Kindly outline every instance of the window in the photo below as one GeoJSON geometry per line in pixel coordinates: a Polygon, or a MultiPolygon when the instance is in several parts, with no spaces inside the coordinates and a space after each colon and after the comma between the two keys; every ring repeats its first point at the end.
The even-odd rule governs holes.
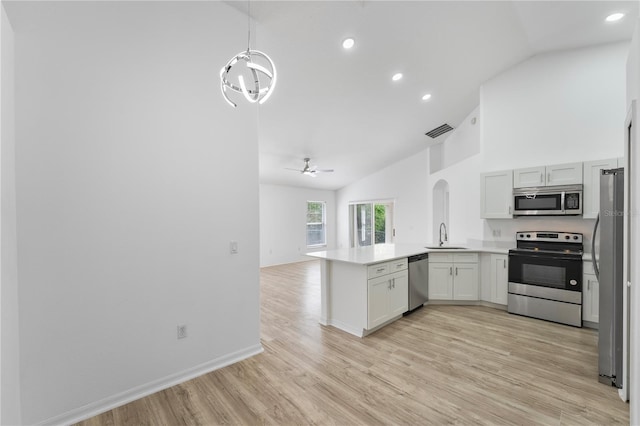
{"type": "Polygon", "coordinates": [[[307,247],[326,246],[326,203],[321,201],[307,201],[306,233],[307,237],[307,247]]]}
{"type": "Polygon", "coordinates": [[[356,247],[369,246],[375,244],[392,243],[394,234],[392,217],[393,207],[393,202],[371,202],[367,203],[355,203],[350,205],[350,212],[351,224],[350,228],[351,236],[351,247],[356,247]]]}

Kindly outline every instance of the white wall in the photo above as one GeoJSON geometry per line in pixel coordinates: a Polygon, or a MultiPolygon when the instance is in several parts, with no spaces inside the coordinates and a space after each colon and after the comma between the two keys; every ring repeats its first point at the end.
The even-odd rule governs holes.
{"type": "Polygon", "coordinates": [[[6,6],[15,31],[16,97],[16,173],[22,422],[29,424],[40,422],[63,423],[100,411],[259,352],[259,293],[257,109],[244,103],[234,110],[226,104],[219,93],[218,70],[238,50],[229,40],[245,40],[246,17],[221,2],[19,2],[6,6]],[[176,325],[187,324],[189,337],[177,341],[176,325]],[[240,254],[230,255],[229,242],[237,240],[240,254]]]}
{"type": "MultiPolygon", "coordinates": [[[[536,56],[497,76],[483,85],[481,89],[482,166],[480,171],[494,171],[579,161],[621,157],[624,153],[625,85],[625,69],[629,43],[616,43],[595,47],[557,52],[536,56]]],[[[585,234],[585,246],[590,247],[594,220],[578,218],[519,218],[511,220],[485,220],[482,235],[485,240],[513,240],[517,231],[540,230],[578,232],[585,234]],[[497,231],[501,236],[493,237],[493,231],[497,231]]]]}
{"type": "Polygon", "coordinates": [[[260,267],[312,259],[303,255],[304,253],[335,248],[336,223],[335,218],[335,191],[265,184],[260,184],[260,267]],[[306,223],[307,201],[324,201],[326,205],[326,211],[327,247],[307,250],[306,243],[306,223]]]}
{"type": "Polygon", "coordinates": [[[14,35],[3,5],[0,9],[0,37],[1,41],[0,54],[0,96],[1,100],[0,137],[0,186],[1,190],[0,209],[1,220],[0,225],[0,266],[1,270],[0,281],[1,342],[0,347],[0,425],[21,424],[20,401],[20,358],[17,268],[16,211],[15,176],[15,159],[14,58],[14,35]]]}
{"type": "MultiPolygon", "coordinates": [[[[640,281],[640,263],[638,254],[640,250],[640,212],[637,205],[640,201],[640,182],[637,171],[640,166],[640,149],[637,145],[640,141],[640,105],[636,104],[636,115],[632,118],[636,144],[632,148],[630,155],[631,169],[632,170],[630,191],[631,195],[631,211],[632,217],[631,221],[630,252],[631,259],[630,266],[630,280],[632,284],[630,294],[631,298],[630,305],[630,387],[629,391],[630,403],[630,424],[635,425],[640,424],[640,312],[640,293],[637,289],[640,281]]],[[[626,69],[627,75],[626,105],[629,109],[632,100],[640,101],[640,19],[636,18],[636,23],[626,69]]]]}
{"type": "Polygon", "coordinates": [[[609,158],[623,155],[623,123],[625,115],[625,67],[629,43],[619,43],[588,48],[562,51],[536,56],[497,76],[483,85],[481,91],[481,103],[483,172],[532,166],[609,158]]]}
{"type": "Polygon", "coordinates": [[[427,185],[429,165],[429,150],[425,149],[419,153],[406,159],[397,162],[386,168],[364,178],[337,191],[336,196],[337,237],[338,247],[345,248],[349,247],[349,203],[356,201],[387,200],[394,200],[394,220],[396,232],[395,243],[423,243],[427,240],[430,210],[427,200],[430,189],[427,185]]]}
{"type": "MultiPolygon", "coordinates": [[[[480,181],[474,177],[479,176],[481,165],[481,158],[479,154],[480,140],[480,123],[478,117],[478,108],[475,108],[447,138],[439,149],[442,153],[444,168],[434,172],[428,176],[428,202],[430,206],[439,199],[433,199],[433,188],[441,179],[449,184],[449,221],[447,228],[450,243],[465,243],[470,239],[478,240],[482,238],[482,222],[480,218],[480,181]],[[472,118],[476,118],[475,123],[472,123],[472,118]]],[[[438,230],[440,219],[434,219],[431,213],[428,218],[430,223],[428,241],[434,243],[439,241],[438,230]]]]}

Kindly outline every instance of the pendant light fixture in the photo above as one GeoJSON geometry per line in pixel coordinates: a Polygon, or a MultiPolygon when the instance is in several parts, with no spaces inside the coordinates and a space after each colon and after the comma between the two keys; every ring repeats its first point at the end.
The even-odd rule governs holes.
{"type": "Polygon", "coordinates": [[[250,49],[251,34],[250,27],[250,1],[248,1],[248,37],[247,50],[239,53],[230,60],[220,71],[221,89],[224,98],[227,103],[233,107],[238,105],[229,98],[229,91],[243,94],[246,100],[252,103],[264,103],[272,94],[276,84],[277,77],[275,65],[269,56],[262,52],[250,49]],[[235,65],[234,72],[237,71],[241,63],[245,63],[245,68],[240,70],[237,74],[238,85],[231,82],[232,77],[231,73],[232,69],[235,65]],[[245,75],[253,82],[245,83],[245,75]]]}

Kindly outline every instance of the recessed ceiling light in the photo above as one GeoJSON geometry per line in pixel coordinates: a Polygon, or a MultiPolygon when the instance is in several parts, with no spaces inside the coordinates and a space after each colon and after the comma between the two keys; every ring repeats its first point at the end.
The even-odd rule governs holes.
{"type": "Polygon", "coordinates": [[[431,94],[427,93],[428,94],[425,94],[422,98],[423,101],[429,100],[431,98],[431,94]]]}
{"type": "Polygon", "coordinates": [[[402,79],[403,75],[402,73],[397,73],[393,75],[392,78],[393,81],[397,81],[401,79],[402,79]]]}
{"type": "Polygon", "coordinates": [[[342,45],[344,49],[351,49],[355,44],[355,40],[352,38],[345,38],[347,39],[343,40],[342,45]]]}
{"type": "Polygon", "coordinates": [[[614,22],[619,20],[623,18],[626,15],[623,13],[614,13],[610,15],[606,18],[607,23],[608,22],[614,22]]]}

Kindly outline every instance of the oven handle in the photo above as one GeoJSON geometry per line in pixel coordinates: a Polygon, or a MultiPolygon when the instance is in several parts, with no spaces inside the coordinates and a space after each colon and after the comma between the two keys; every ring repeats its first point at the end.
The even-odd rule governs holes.
{"type": "Polygon", "coordinates": [[[542,255],[531,253],[522,254],[518,253],[509,253],[510,258],[512,256],[524,258],[529,258],[531,257],[536,258],[547,259],[571,261],[583,261],[580,259],[569,259],[565,256],[561,255],[558,256],[554,255],[547,255],[549,254],[542,255]]]}
{"type": "Polygon", "coordinates": [[[599,273],[599,269],[596,261],[595,244],[597,232],[597,230],[599,223],[599,212],[596,217],[596,219],[592,235],[592,239],[591,244],[592,242],[591,252],[593,268],[596,276],[597,280],[600,281],[599,273]]]}

